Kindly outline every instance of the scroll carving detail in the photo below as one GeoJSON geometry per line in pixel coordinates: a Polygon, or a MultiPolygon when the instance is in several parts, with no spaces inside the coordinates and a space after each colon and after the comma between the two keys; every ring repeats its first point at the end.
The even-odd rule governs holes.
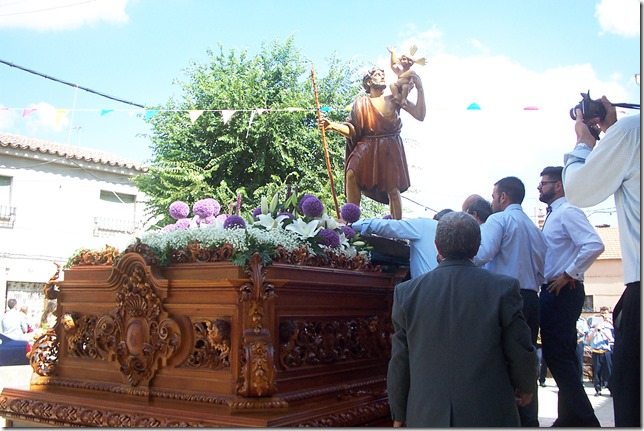
{"type": "Polygon", "coordinates": [[[295,368],[307,365],[327,364],[355,359],[389,357],[391,349],[391,336],[393,329],[387,318],[371,317],[345,320],[323,321],[287,320],[280,323],[280,364],[286,368],[295,368]]]}
{"type": "Polygon", "coordinates": [[[108,358],[117,360],[120,365],[120,370],[132,386],[147,385],[156,372],[161,361],[163,366],[179,346],[181,341],[181,331],[178,324],[162,310],[161,301],[146,277],[146,273],[142,265],[136,265],[123,277],[121,290],[116,295],[116,308],[108,314],[100,317],[96,324],[95,335],[97,346],[108,354],[108,358]]]}
{"type": "Polygon", "coordinates": [[[276,372],[274,361],[274,354],[271,336],[266,323],[274,313],[273,304],[275,297],[274,286],[266,281],[266,273],[261,256],[257,252],[251,256],[246,272],[250,277],[251,281],[242,285],[239,290],[240,300],[243,310],[243,336],[240,354],[241,375],[238,384],[238,394],[247,397],[263,397],[270,396],[276,392],[275,378],[276,372]]]}
{"type": "Polygon", "coordinates": [[[193,323],[195,340],[192,353],[188,357],[181,366],[193,368],[230,369],[229,357],[230,353],[230,322],[220,319],[213,321],[206,320],[193,323]]]}

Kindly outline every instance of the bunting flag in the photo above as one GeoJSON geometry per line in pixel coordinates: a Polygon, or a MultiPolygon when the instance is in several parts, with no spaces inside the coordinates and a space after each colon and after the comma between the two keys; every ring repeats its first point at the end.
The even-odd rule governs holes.
{"type": "Polygon", "coordinates": [[[476,103],[471,103],[467,108],[467,110],[481,110],[480,106],[476,103]]]}
{"type": "Polygon", "coordinates": [[[113,109],[102,109],[100,115],[103,116],[114,111],[113,109]]]}
{"type": "Polygon", "coordinates": [[[150,121],[154,116],[155,115],[160,111],[158,110],[146,110],[145,117],[146,121],[150,121]]]}
{"type": "Polygon", "coordinates": [[[59,126],[62,121],[66,116],[68,112],[68,110],[66,109],[57,109],[56,112],[56,126],[59,126]]]}
{"type": "Polygon", "coordinates": [[[23,112],[22,116],[23,118],[29,115],[37,110],[38,109],[32,108],[27,108],[29,109],[24,109],[23,112]]]}
{"type": "Polygon", "coordinates": [[[221,110],[224,126],[236,111],[234,110],[221,110]]]}
{"type": "Polygon", "coordinates": [[[202,115],[204,111],[202,110],[190,110],[189,113],[189,117],[191,121],[192,124],[194,124],[197,119],[202,115]]]}

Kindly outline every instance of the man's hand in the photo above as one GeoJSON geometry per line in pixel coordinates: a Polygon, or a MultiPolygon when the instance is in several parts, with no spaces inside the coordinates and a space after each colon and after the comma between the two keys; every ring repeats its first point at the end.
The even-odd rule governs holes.
{"type": "Polygon", "coordinates": [[[405,422],[399,421],[394,421],[393,423],[393,427],[403,427],[405,426],[405,422]]]}
{"type": "Polygon", "coordinates": [[[515,396],[517,404],[517,405],[522,407],[526,406],[531,402],[533,395],[532,393],[528,394],[522,393],[519,389],[515,389],[515,396]]]}
{"type": "Polygon", "coordinates": [[[547,291],[553,294],[553,291],[557,297],[559,294],[561,289],[568,284],[571,290],[575,288],[575,284],[573,280],[563,274],[561,274],[548,286],[547,291]]]}
{"type": "Polygon", "coordinates": [[[601,102],[604,106],[606,111],[606,115],[603,121],[598,121],[599,126],[604,133],[617,121],[616,109],[605,96],[602,96],[601,102]]]}
{"type": "Polygon", "coordinates": [[[596,144],[596,139],[591,132],[590,127],[597,127],[592,125],[593,120],[589,121],[591,124],[591,126],[589,126],[585,123],[583,118],[583,114],[580,108],[576,108],[576,115],[575,130],[577,137],[577,144],[582,143],[586,145],[592,149],[596,144]]]}

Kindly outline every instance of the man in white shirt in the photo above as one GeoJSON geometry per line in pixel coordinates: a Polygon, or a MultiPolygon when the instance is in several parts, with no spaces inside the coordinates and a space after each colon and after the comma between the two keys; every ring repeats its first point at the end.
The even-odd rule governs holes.
{"type": "Polygon", "coordinates": [[[22,313],[18,309],[16,299],[12,298],[7,301],[8,310],[4,315],[1,322],[2,329],[2,333],[8,337],[14,339],[24,339],[24,335],[28,330],[26,319],[22,313]]]}
{"type": "Polygon", "coordinates": [[[564,157],[565,165],[563,173],[564,186],[569,203],[581,207],[593,206],[602,202],[613,194],[615,199],[626,288],[613,311],[615,331],[615,342],[613,356],[612,388],[615,423],[616,427],[641,427],[641,331],[640,244],[640,198],[641,190],[640,115],[627,116],[617,121],[615,108],[604,95],[601,100],[606,112],[605,118],[596,117],[584,120],[581,110],[577,108],[575,128],[577,143],[575,149],[564,157]],[[601,129],[605,134],[599,144],[589,127],[601,129]]]}
{"type": "MultiPolygon", "coordinates": [[[[522,181],[515,177],[507,177],[500,180],[494,185],[491,204],[493,212],[481,226],[481,243],[477,254],[473,260],[475,264],[493,272],[510,276],[519,280],[523,302],[523,314],[531,331],[531,340],[535,348],[539,329],[539,304],[538,291],[544,280],[544,266],[546,250],[546,244],[542,233],[536,225],[523,211],[521,204],[525,196],[525,187],[522,181]]],[[[539,427],[538,412],[537,382],[535,378],[535,395],[529,405],[519,408],[522,426],[539,427]]]]}
{"type": "Polygon", "coordinates": [[[547,245],[544,273],[547,282],[541,286],[540,301],[540,324],[543,354],[549,369],[559,388],[558,397],[558,417],[552,426],[580,427],[587,426],[599,427],[600,425],[580,379],[576,352],[577,338],[576,324],[585,300],[584,273],[604,250],[604,246],[599,236],[582,211],[568,203],[565,196],[562,179],[562,167],[546,167],[541,173],[541,180],[538,186],[540,201],[548,204],[547,217],[542,228],[547,245]]]}

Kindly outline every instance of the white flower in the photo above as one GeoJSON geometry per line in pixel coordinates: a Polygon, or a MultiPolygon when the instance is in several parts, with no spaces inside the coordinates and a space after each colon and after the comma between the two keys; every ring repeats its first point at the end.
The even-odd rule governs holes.
{"type": "Polygon", "coordinates": [[[321,225],[329,229],[331,229],[335,230],[339,225],[339,224],[335,219],[331,217],[325,212],[319,219],[321,225]]]}
{"type": "Polygon", "coordinates": [[[278,218],[273,218],[269,212],[268,214],[260,214],[256,217],[260,220],[253,223],[254,226],[260,225],[265,227],[268,229],[280,228],[282,225],[282,221],[289,217],[286,215],[280,215],[276,217],[278,218]]]}
{"type": "Polygon", "coordinates": [[[298,218],[292,223],[285,227],[286,230],[292,231],[297,233],[304,238],[311,238],[315,236],[322,228],[319,224],[319,220],[313,220],[308,223],[304,222],[302,219],[298,218]]]}

